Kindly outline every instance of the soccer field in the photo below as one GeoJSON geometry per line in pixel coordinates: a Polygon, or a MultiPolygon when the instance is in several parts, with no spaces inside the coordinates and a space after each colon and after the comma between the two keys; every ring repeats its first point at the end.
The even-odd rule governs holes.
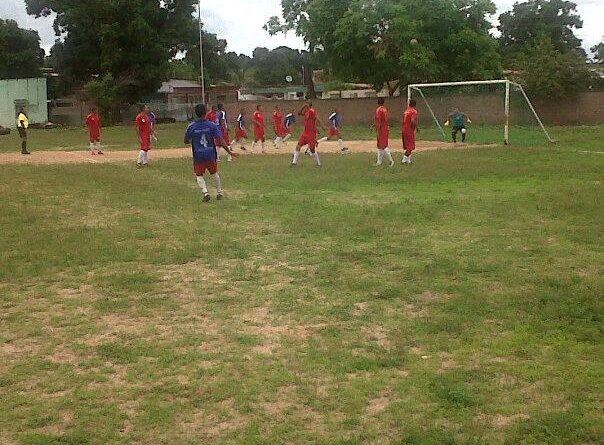
{"type": "MultiPolygon", "coordinates": [[[[373,154],[323,155],[324,168],[316,169],[307,157],[298,169],[289,169],[290,155],[244,157],[221,167],[227,200],[202,204],[189,159],[158,160],[151,168],[138,170],[132,164],[0,165],[0,305],[0,445],[121,444],[596,444],[604,437],[601,406],[604,393],[602,350],[604,126],[554,130],[558,145],[537,144],[527,137],[516,146],[418,152],[411,167],[373,168],[373,154]]],[[[85,130],[52,130],[53,143],[37,142],[32,131],[32,149],[74,146],[81,136],[62,142],[53,132],[79,131],[85,130]]],[[[182,146],[181,126],[169,126],[171,133],[165,148],[182,146]]],[[[133,149],[120,142],[131,134],[116,126],[115,149],[133,149]]],[[[13,150],[0,137],[0,152],[13,150]]]]}

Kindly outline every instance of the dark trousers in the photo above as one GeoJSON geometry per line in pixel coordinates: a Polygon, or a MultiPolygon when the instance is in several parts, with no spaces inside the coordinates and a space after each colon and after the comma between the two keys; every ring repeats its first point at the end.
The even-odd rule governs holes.
{"type": "Polygon", "coordinates": [[[26,129],[22,127],[18,127],[18,130],[21,141],[22,141],[21,146],[21,152],[23,153],[27,153],[27,133],[26,129]]]}
{"type": "MultiPolygon", "coordinates": [[[[452,137],[454,142],[457,142],[457,134],[463,130],[465,130],[465,126],[456,126],[452,128],[452,137]]],[[[462,142],[465,142],[466,138],[466,133],[464,132],[462,132],[462,142]]]]}

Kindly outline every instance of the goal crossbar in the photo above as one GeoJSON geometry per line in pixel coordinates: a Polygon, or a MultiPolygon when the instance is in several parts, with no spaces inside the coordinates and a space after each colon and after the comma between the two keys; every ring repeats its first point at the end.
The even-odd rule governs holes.
{"type": "Polygon", "coordinates": [[[421,89],[426,88],[438,87],[461,86],[486,85],[505,85],[505,117],[504,140],[504,144],[509,145],[510,109],[510,96],[511,86],[516,87],[521,93],[524,99],[527,103],[532,113],[549,142],[554,142],[544,125],[528,96],[521,85],[507,79],[499,80],[468,81],[454,82],[428,83],[409,84],[407,90],[407,102],[411,101],[412,91],[418,91],[429,110],[432,117],[442,134],[444,139],[446,139],[445,132],[432,109],[421,89]]]}

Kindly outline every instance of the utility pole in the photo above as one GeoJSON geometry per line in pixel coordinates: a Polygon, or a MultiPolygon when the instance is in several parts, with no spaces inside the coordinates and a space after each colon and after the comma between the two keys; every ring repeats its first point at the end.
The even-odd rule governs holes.
{"type": "Polygon", "coordinates": [[[201,8],[201,0],[198,0],[198,15],[199,35],[200,57],[200,78],[202,93],[202,102],[205,103],[206,99],[205,90],[205,86],[204,63],[203,51],[202,32],[201,8]]]}

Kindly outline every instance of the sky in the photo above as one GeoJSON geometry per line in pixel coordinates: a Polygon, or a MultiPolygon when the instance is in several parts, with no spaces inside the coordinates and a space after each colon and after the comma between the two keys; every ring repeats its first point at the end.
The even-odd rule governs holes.
{"type": "MultiPolygon", "coordinates": [[[[304,47],[303,41],[292,33],[287,35],[271,36],[261,28],[272,15],[280,15],[280,0],[202,0],[202,17],[207,30],[217,34],[219,38],[225,38],[228,43],[228,50],[250,55],[255,47],[266,47],[271,49],[284,45],[300,49],[304,47]]],[[[15,19],[21,27],[38,30],[41,38],[43,48],[48,52],[55,39],[54,32],[52,28],[52,18],[43,18],[37,19],[27,15],[24,0],[0,0],[0,19],[15,19]]],[[[578,10],[584,22],[584,27],[576,32],[578,37],[582,39],[584,46],[587,50],[604,39],[604,0],[574,0],[578,5],[578,10]]],[[[515,0],[494,0],[498,8],[498,15],[512,8],[515,0]]]]}

